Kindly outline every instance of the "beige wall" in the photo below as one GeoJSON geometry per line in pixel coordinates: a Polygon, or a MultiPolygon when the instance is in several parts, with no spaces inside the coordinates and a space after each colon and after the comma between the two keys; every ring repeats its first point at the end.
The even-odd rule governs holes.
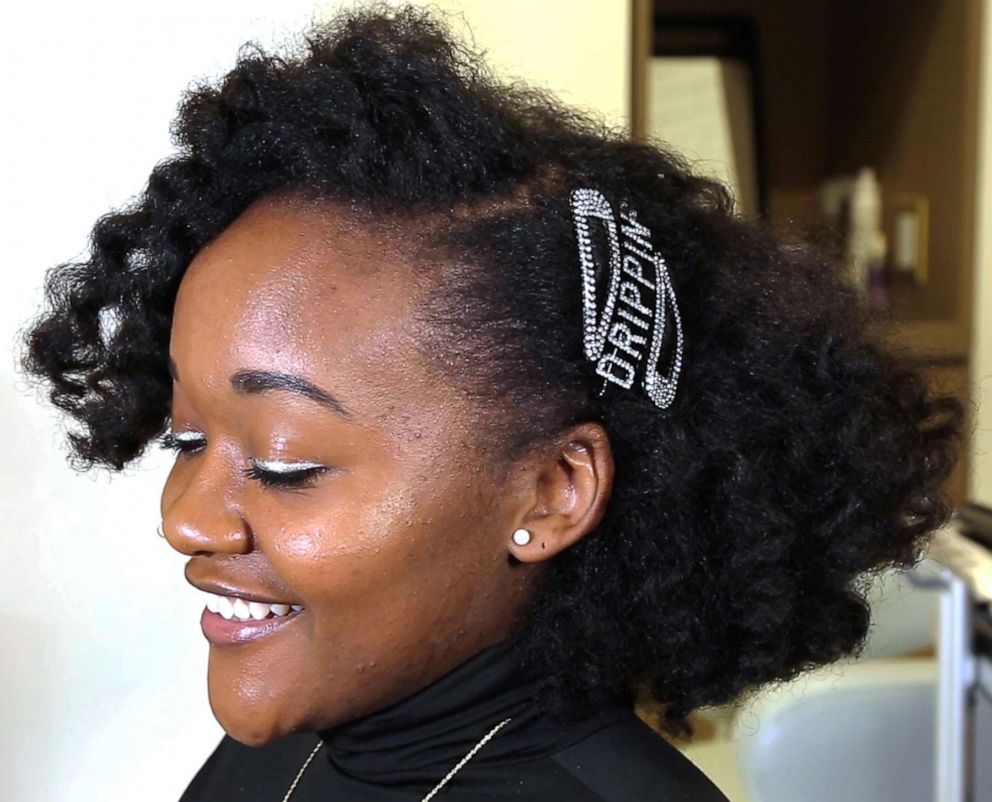
{"type": "MultiPolygon", "coordinates": [[[[442,10],[458,30],[464,31],[466,24],[474,36],[476,46],[487,51],[487,59],[502,75],[516,77],[552,90],[568,104],[590,109],[603,115],[610,124],[627,126],[629,114],[630,0],[453,0],[415,0],[419,4],[442,10]]],[[[338,7],[342,3],[327,3],[328,8],[338,7]]]]}
{"type": "Polygon", "coordinates": [[[992,209],[992,0],[985,0],[984,8],[979,151],[979,169],[974,302],[974,331],[971,373],[974,400],[978,403],[974,424],[974,433],[971,445],[972,469],[970,480],[970,498],[992,507],[992,459],[988,456],[992,450],[992,209]]]}

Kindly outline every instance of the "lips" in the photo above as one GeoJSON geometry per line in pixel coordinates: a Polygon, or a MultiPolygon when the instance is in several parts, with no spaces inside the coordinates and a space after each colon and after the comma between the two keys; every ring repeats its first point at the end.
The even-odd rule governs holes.
{"type": "Polygon", "coordinates": [[[292,622],[305,612],[305,607],[289,599],[280,599],[270,592],[239,587],[227,581],[199,579],[192,581],[187,567],[187,580],[205,594],[205,608],[201,616],[201,627],[208,641],[219,646],[236,644],[271,635],[292,622]]]}
{"type": "Polygon", "coordinates": [[[293,627],[305,611],[291,612],[283,616],[272,615],[260,620],[250,618],[243,621],[236,618],[227,619],[205,608],[201,616],[201,627],[205,637],[213,646],[226,647],[240,645],[248,642],[274,637],[277,633],[293,627]]]}

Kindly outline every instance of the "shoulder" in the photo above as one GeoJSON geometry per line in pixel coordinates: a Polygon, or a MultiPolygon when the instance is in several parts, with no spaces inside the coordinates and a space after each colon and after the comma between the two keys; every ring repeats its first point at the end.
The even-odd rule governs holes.
{"type": "Polygon", "coordinates": [[[628,710],[621,714],[610,724],[554,756],[554,761],[607,802],[729,802],[726,796],[680,751],[628,710]]]}

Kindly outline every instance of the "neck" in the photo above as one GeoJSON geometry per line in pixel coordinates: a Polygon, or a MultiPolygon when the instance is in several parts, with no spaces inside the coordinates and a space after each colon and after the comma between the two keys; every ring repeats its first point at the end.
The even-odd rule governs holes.
{"type": "Polygon", "coordinates": [[[356,779],[385,784],[426,783],[437,780],[472,749],[493,727],[506,718],[512,719],[470,761],[474,767],[525,760],[552,753],[612,719],[620,711],[630,706],[613,699],[601,707],[588,709],[577,717],[554,723],[541,713],[540,698],[544,677],[527,677],[518,661],[515,640],[511,637],[484,649],[431,684],[396,703],[371,714],[320,733],[330,761],[340,771],[356,779]]]}

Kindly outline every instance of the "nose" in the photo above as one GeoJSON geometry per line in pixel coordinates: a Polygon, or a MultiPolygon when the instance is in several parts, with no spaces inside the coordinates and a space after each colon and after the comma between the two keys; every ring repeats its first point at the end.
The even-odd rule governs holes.
{"type": "Polygon", "coordinates": [[[250,532],[237,501],[237,470],[227,462],[222,454],[207,448],[202,454],[175,465],[163,489],[161,508],[163,534],[173,548],[188,556],[218,553],[233,554],[248,553],[252,548],[250,532]]]}

